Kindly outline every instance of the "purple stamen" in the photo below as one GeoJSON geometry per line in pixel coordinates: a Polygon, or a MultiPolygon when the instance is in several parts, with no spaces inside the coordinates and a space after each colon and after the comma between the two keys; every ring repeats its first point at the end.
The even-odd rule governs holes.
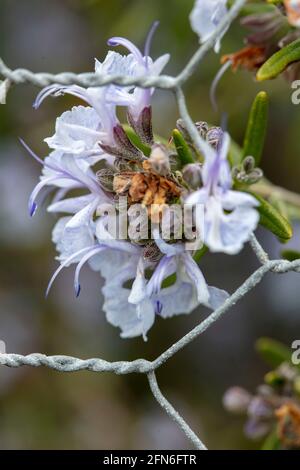
{"type": "Polygon", "coordinates": [[[61,96],[66,93],[70,94],[76,97],[85,101],[89,104],[91,104],[87,93],[85,89],[79,86],[75,85],[66,86],[60,85],[50,85],[42,90],[37,96],[33,104],[34,109],[37,109],[47,97],[52,95],[56,97],[61,96]]]}
{"type": "Polygon", "coordinates": [[[51,85],[44,88],[44,89],[39,92],[33,104],[33,108],[36,110],[38,109],[46,97],[50,96],[53,93],[57,91],[60,87],[59,85],[51,85]]]}
{"type": "Polygon", "coordinates": [[[32,202],[30,205],[29,210],[30,217],[33,217],[37,209],[37,205],[36,202],[32,202]]]}
{"type": "Polygon", "coordinates": [[[18,139],[23,147],[24,147],[35,160],[43,166],[45,164],[43,160],[34,153],[21,137],[18,138],[18,139]]]}
{"type": "Polygon", "coordinates": [[[230,67],[232,65],[232,61],[229,60],[220,68],[214,79],[210,88],[210,100],[214,111],[218,113],[218,107],[216,93],[218,85],[223,76],[230,67]]]}
{"type": "Polygon", "coordinates": [[[104,246],[98,245],[95,246],[91,248],[89,252],[83,256],[75,270],[74,283],[74,287],[76,298],[80,295],[81,288],[80,284],[79,279],[80,272],[84,264],[91,258],[95,255],[97,254],[104,249],[104,246]]]}
{"type": "Polygon", "coordinates": [[[77,287],[76,292],[75,291],[76,298],[78,298],[80,294],[81,288],[80,283],[77,287]]]}
{"type": "Polygon", "coordinates": [[[110,46],[114,47],[118,46],[122,46],[129,50],[135,57],[140,64],[145,65],[142,54],[141,53],[139,49],[130,41],[125,38],[119,37],[113,37],[108,40],[107,44],[110,46]]]}
{"type": "Polygon", "coordinates": [[[146,67],[148,67],[148,59],[150,55],[150,51],[153,39],[153,37],[159,25],[159,21],[155,21],[152,25],[147,36],[144,49],[144,55],[146,59],[146,67]]]}
{"type": "Polygon", "coordinates": [[[50,164],[44,161],[33,152],[30,148],[24,141],[23,139],[19,138],[20,142],[33,158],[39,163],[45,167],[50,169],[57,173],[56,177],[51,178],[54,180],[57,179],[70,179],[79,184],[78,188],[79,187],[87,187],[93,192],[98,192],[98,186],[96,178],[90,174],[89,178],[91,179],[91,184],[89,184],[85,181],[73,175],[68,170],[60,168],[58,166],[50,164]]]}
{"type": "Polygon", "coordinates": [[[52,165],[46,162],[39,157],[33,151],[25,142],[22,138],[19,138],[19,140],[22,145],[35,160],[43,166],[48,168],[54,171],[59,173],[63,176],[67,175],[70,176],[67,172],[54,165],[52,165]]]}
{"type": "Polygon", "coordinates": [[[156,301],[156,314],[160,315],[163,309],[163,305],[160,301],[156,301]]]}
{"type": "Polygon", "coordinates": [[[89,246],[78,251],[69,257],[64,261],[62,262],[51,278],[48,285],[45,296],[47,297],[54,282],[60,272],[80,255],[85,253],[94,249],[94,246],[89,246]]]}
{"type": "Polygon", "coordinates": [[[29,213],[31,217],[35,214],[37,207],[36,199],[38,195],[40,192],[44,187],[45,186],[50,184],[56,180],[56,177],[50,177],[41,181],[36,185],[31,194],[29,200],[29,213]]]}

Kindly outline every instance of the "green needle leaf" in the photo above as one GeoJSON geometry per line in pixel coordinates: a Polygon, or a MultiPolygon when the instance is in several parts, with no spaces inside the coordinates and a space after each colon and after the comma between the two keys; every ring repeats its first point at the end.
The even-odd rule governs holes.
{"type": "Polygon", "coordinates": [[[172,134],[174,143],[179,159],[181,167],[182,167],[188,164],[196,162],[194,161],[193,155],[190,149],[190,148],[182,135],[178,129],[174,129],[172,134]]]}
{"type": "Polygon", "coordinates": [[[282,258],[287,260],[291,262],[295,261],[299,259],[300,259],[300,252],[299,252],[295,250],[283,250],[281,253],[282,258]]]}
{"type": "Polygon", "coordinates": [[[125,124],[124,123],[123,127],[127,135],[130,140],[138,149],[142,151],[145,156],[149,156],[151,152],[151,148],[143,143],[140,139],[139,137],[129,125],[125,124]]]}
{"type": "Polygon", "coordinates": [[[255,160],[256,166],[259,166],[263,150],[267,128],[269,102],[268,95],[263,91],[258,93],[253,103],[250,111],[246,133],[244,141],[243,154],[244,158],[248,156],[253,156],[255,160]]]}
{"type": "Polygon", "coordinates": [[[276,209],[268,202],[260,196],[255,193],[251,192],[252,195],[259,201],[260,205],[258,208],[258,212],[260,213],[260,224],[270,231],[279,238],[280,241],[284,243],[291,239],[293,234],[293,230],[290,224],[280,213],[277,209],[276,209]]]}
{"type": "Polygon", "coordinates": [[[275,78],[287,68],[291,63],[296,62],[300,60],[300,39],[297,39],[280,50],[270,57],[261,67],[258,71],[256,77],[258,81],[263,81],[275,78]]]}

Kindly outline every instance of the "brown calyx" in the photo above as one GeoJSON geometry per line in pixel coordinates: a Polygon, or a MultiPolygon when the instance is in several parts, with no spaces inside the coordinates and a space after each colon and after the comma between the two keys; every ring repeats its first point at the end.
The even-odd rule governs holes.
{"type": "Polygon", "coordinates": [[[234,53],[225,55],[221,59],[221,63],[223,64],[229,61],[233,62],[232,63],[232,68],[235,72],[239,67],[241,67],[250,71],[255,70],[261,66],[267,59],[266,54],[266,48],[262,46],[248,46],[234,53]]]}

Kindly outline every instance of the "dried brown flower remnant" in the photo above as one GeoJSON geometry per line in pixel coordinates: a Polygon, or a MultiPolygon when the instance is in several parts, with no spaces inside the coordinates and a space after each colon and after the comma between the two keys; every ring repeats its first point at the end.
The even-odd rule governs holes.
{"type": "Polygon", "coordinates": [[[140,172],[124,172],[114,176],[113,188],[117,195],[123,195],[128,194],[129,198],[129,204],[140,203],[148,208],[149,215],[154,222],[158,222],[165,206],[181,195],[182,189],[176,182],[171,179],[154,172],[150,161],[144,161],[140,172]]]}
{"type": "Polygon", "coordinates": [[[260,67],[267,59],[266,55],[266,51],[265,47],[261,46],[248,46],[234,53],[225,55],[221,59],[221,63],[223,64],[229,61],[233,62],[232,63],[232,68],[235,72],[239,67],[252,71],[260,67]]]}
{"type": "Polygon", "coordinates": [[[275,413],[278,420],[278,431],[279,437],[282,442],[286,447],[293,448],[300,448],[300,408],[291,402],[289,402],[282,405],[275,413]]]}
{"type": "MultiPolygon", "coordinates": [[[[153,144],[150,156],[147,162],[149,168],[155,173],[165,176],[169,175],[171,171],[170,164],[169,154],[167,149],[164,145],[160,144],[153,144]],[[150,163],[150,168],[149,166],[150,163]]],[[[146,162],[143,162],[144,169],[146,162]]]]}
{"type": "Polygon", "coordinates": [[[113,191],[119,195],[122,195],[126,193],[129,189],[131,185],[131,180],[132,174],[129,172],[123,172],[125,173],[115,175],[113,179],[113,191]]]}

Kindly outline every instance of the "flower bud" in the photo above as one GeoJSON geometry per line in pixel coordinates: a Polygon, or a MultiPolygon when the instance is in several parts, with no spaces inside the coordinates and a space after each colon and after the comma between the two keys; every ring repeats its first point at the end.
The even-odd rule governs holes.
{"type": "Polygon", "coordinates": [[[245,181],[248,184],[254,184],[259,182],[263,177],[263,171],[259,168],[255,168],[253,171],[247,174],[245,181]]]}
{"type": "Polygon", "coordinates": [[[113,192],[113,188],[114,174],[113,170],[105,168],[100,170],[96,173],[97,178],[102,188],[106,191],[113,192]]]}
{"type": "Polygon", "coordinates": [[[186,141],[187,141],[191,142],[191,138],[189,134],[189,133],[186,128],[185,123],[182,118],[181,118],[176,121],[176,127],[184,137],[186,141]]]}
{"type": "MultiPolygon", "coordinates": [[[[176,127],[180,132],[184,138],[184,139],[189,146],[194,149],[194,142],[187,128],[186,127],[184,120],[180,118],[181,119],[178,119],[176,123],[176,127]]],[[[201,137],[201,138],[206,140],[209,129],[207,122],[203,121],[199,121],[195,123],[195,125],[201,137]]]]}
{"type": "Polygon", "coordinates": [[[148,261],[153,262],[157,262],[161,259],[162,255],[162,254],[157,246],[155,242],[149,242],[143,249],[143,258],[148,261]]]}
{"type": "Polygon", "coordinates": [[[198,121],[200,122],[196,122],[196,127],[198,131],[199,132],[201,137],[205,139],[206,138],[209,127],[207,123],[203,121],[198,121]]]}
{"type": "Polygon", "coordinates": [[[240,165],[233,167],[232,171],[232,175],[233,179],[241,183],[250,184],[254,184],[258,182],[262,179],[263,175],[263,171],[259,168],[255,166],[255,160],[253,156],[247,156],[240,165]]]}
{"type": "Polygon", "coordinates": [[[193,189],[196,189],[200,187],[202,183],[202,177],[201,170],[202,172],[201,164],[199,163],[192,163],[194,164],[189,164],[184,167],[182,172],[183,178],[188,185],[193,189]]]}
{"type": "Polygon", "coordinates": [[[241,414],[246,412],[248,407],[251,400],[251,396],[249,392],[244,389],[240,387],[232,387],[224,393],[223,401],[223,405],[226,410],[233,413],[241,414]]]}
{"type": "Polygon", "coordinates": [[[148,160],[151,166],[152,170],[160,175],[165,176],[167,176],[170,172],[170,165],[169,154],[167,149],[164,145],[160,144],[154,144],[152,147],[150,156],[148,160]]]}
{"type": "Polygon", "coordinates": [[[244,158],[243,163],[243,167],[246,173],[250,172],[251,171],[255,168],[255,160],[253,156],[248,156],[244,158]]]}
{"type": "Polygon", "coordinates": [[[206,138],[207,141],[212,147],[217,148],[219,143],[223,136],[223,132],[224,133],[221,127],[212,127],[207,131],[206,138]]]}
{"type": "Polygon", "coordinates": [[[251,401],[248,408],[248,415],[257,418],[261,418],[265,419],[272,418],[274,411],[272,405],[265,399],[261,397],[257,396],[251,400],[251,401]]]}

